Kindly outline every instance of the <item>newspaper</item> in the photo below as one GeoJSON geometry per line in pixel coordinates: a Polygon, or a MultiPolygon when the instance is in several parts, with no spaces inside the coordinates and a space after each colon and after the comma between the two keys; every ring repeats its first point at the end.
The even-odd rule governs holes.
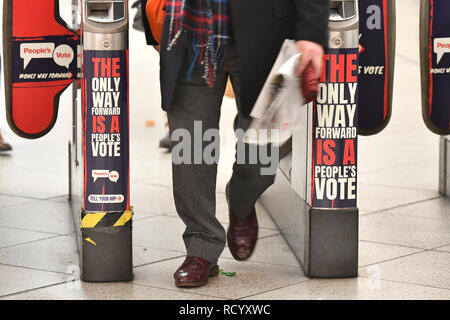
{"type": "Polygon", "coordinates": [[[253,119],[245,137],[247,143],[256,144],[266,144],[281,145],[289,139],[292,135],[293,130],[298,122],[297,119],[300,113],[300,109],[304,106],[304,99],[300,89],[300,80],[296,74],[297,65],[301,57],[301,53],[299,53],[294,40],[285,40],[273,67],[257,100],[250,115],[253,119]]]}

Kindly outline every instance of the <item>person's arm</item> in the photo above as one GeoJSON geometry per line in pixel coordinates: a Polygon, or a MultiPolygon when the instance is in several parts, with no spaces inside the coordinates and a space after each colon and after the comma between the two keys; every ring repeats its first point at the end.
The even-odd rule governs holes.
{"type": "Polygon", "coordinates": [[[150,26],[148,20],[146,12],[146,8],[147,2],[150,0],[141,0],[141,8],[142,12],[143,22],[145,33],[147,44],[153,46],[159,46],[159,45],[158,41],[155,40],[152,34],[150,26]]]}
{"type": "Polygon", "coordinates": [[[302,58],[297,71],[298,75],[301,75],[307,66],[311,63],[319,78],[322,70],[324,49],[327,45],[328,41],[329,0],[293,0],[296,8],[297,20],[295,27],[295,38],[299,52],[302,52],[302,58]]]}

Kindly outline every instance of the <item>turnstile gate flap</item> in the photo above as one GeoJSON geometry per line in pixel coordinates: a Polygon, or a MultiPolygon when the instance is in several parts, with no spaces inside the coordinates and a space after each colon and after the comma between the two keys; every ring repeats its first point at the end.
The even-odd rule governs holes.
{"type": "Polygon", "coordinates": [[[450,10],[450,1],[421,0],[421,18],[420,33],[422,89],[422,110],[423,118],[428,128],[433,132],[440,135],[446,135],[450,134],[450,35],[450,20],[448,17],[450,10]]]}
{"type": "Polygon", "coordinates": [[[4,0],[3,47],[5,71],[5,83],[6,111],[8,122],[12,130],[20,136],[32,139],[42,137],[51,130],[55,123],[57,118],[60,94],[77,78],[77,61],[76,57],[79,40],[78,34],[70,30],[59,14],[59,0],[41,0],[37,1],[21,0],[4,0]]]}
{"type": "Polygon", "coordinates": [[[387,126],[390,120],[392,107],[393,80],[395,60],[395,30],[396,26],[395,15],[395,0],[359,0],[360,26],[359,90],[359,108],[358,133],[362,135],[372,135],[380,132],[387,126]]]}

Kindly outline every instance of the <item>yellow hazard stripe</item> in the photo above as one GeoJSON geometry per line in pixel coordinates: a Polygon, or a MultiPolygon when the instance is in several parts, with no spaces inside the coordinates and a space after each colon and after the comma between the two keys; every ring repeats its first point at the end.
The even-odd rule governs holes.
{"type": "Polygon", "coordinates": [[[96,246],[97,244],[89,237],[87,238],[85,238],[85,240],[91,243],[96,246]]]}
{"type": "Polygon", "coordinates": [[[86,214],[83,218],[81,222],[81,228],[94,228],[106,214],[107,213],[89,213],[91,214],[86,214]]]}
{"type": "Polygon", "coordinates": [[[130,209],[129,211],[124,212],[124,213],[117,221],[114,225],[114,227],[123,226],[129,221],[132,219],[133,213],[130,209]]]}
{"type": "MultiPolygon", "coordinates": [[[[81,228],[95,228],[100,221],[104,218],[107,213],[89,213],[84,216],[81,222],[81,228]]],[[[129,211],[125,211],[115,223],[112,227],[117,227],[126,225],[127,222],[131,220],[133,216],[133,211],[131,210],[127,210],[129,211]]]]}

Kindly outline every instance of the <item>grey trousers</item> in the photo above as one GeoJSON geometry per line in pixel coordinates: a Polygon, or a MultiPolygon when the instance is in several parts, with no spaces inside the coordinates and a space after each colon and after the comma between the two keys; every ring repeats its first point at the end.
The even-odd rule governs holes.
{"type": "MultiPolygon", "coordinates": [[[[200,164],[194,164],[194,159],[190,163],[172,164],[174,200],[178,214],[186,226],[183,236],[188,256],[202,257],[212,263],[216,263],[226,244],[226,235],[223,227],[216,217],[216,187],[217,163],[208,164],[202,159],[200,164]]],[[[210,128],[219,129],[220,111],[228,77],[230,77],[235,93],[238,111],[235,127],[246,130],[251,122],[250,118],[243,116],[241,112],[240,95],[240,74],[238,56],[233,44],[231,44],[228,51],[227,60],[223,69],[219,71],[213,87],[208,87],[201,75],[203,71],[198,65],[194,68],[189,82],[186,78],[190,64],[186,58],[183,63],[176,89],[175,102],[168,114],[169,127],[172,139],[174,131],[181,128],[188,132],[194,138],[194,122],[201,121],[201,135],[210,128]]],[[[261,168],[265,166],[258,159],[255,165],[241,162],[234,164],[232,177],[229,183],[229,202],[233,212],[240,218],[245,218],[251,211],[259,197],[274,181],[275,175],[261,175],[261,168]]],[[[192,142],[191,157],[194,158],[194,144],[192,142]]],[[[203,141],[203,149],[210,143],[210,141],[203,141]]],[[[175,152],[177,143],[181,141],[172,141],[175,152]]],[[[247,144],[243,148],[250,149],[247,144]]]]}

